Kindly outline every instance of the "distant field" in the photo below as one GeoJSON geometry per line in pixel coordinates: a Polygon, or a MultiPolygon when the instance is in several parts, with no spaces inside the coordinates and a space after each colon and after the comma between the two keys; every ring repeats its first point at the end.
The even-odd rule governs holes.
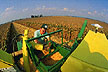
{"type": "MultiPolygon", "coordinates": [[[[14,21],[13,20],[14,24],[12,22],[1,25],[0,26],[0,48],[3,47],[8,44],[8,49],[10,45],[7,43],[11,43],[12,39],[15,35],[20,34],[20,33],[23,34],[25,29],[29,29],[29,37],[33,37],[34,31],[40,28],[43,23],[48,24],[48,29],[47,31],[48,33],[54,31],[61,29],[63,29],[63,37],[65,40],[66,41],[72,40],[72,39],[76,38],[84,22],[84,20],[87,20],[88,21],[87,26],[84,33],[83,37],[85,36],[89,29],[95,30],[95,27],[91,26],[91,24],[95,24],[97,23],[101,25],[102,27],[103,25],[103,29],[99,29],[99,32],[104,32],[107,36],[108,34],[108,24],[104,22],[99,21],[91,19],[83,18],[76,17],[64,16],[49,16],[45,17],[33,18],[22,19],[14,21]]],[[[59,33],[57,34],[54,35],[59,37],[60,40],[60,37],[61,33],[59,33]]],[[[53,36],[53,39],[58,39],[58,38],[54,38],[53,36]]]]}
{"type": "Polygon", "coordinates": [[[84,20],[87,20],[88,21],[86,29],[84,34],[86,34],[87,33],[89,29],[95,30],[95,27],[91,26],[91,24],[99,24],[104,27],[103,29],[99,29],[100,33],[102,30],[107,36],[108,34],[108,24],[104,22],[99,21],[91,19],[83,18],[76,17],[64,16],[49,16],[47,17],[33,18],[23,19],[25,20],[19,20],[15,21],[15,22],[25,26],[30,27],[35,29],[39,29],[41,26],[41,25],[45,23],[46,25],[47,23],[49,27],[48,32],[54,31],[59,29],[63,29],[64,31],[64,37],[66,40],[70,40],[75,38],[80,30],[84,22],[84,20]]]}

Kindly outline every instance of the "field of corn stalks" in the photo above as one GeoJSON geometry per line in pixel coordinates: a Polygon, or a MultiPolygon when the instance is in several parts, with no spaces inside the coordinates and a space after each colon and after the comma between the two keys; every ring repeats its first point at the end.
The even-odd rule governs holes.
{"type": "MultiPolygon", "coordinates": [[[[4,50],[8,50],[7,51],[9,50],[5,48],[12,48],[9,46],[13,46],[11,44],[12,39],[15,35],[22,34],[23,34],[25,29],[28,29],[29,31],[29,36],[30,38],[33,37],[34,31],[40,29],[40,26],[41,28],[42,24],[46,24],[48,25],[48,29],[47,31],[48,33],[54,31],[61,29],[63,29],[63,34],[64,42],[71,40],[72,40],[77,37],[78,34],[84,22],[84,20],[85,20],[89,21],[87,22],[87,26],[83,35],[83,37],[85,36],[89,29],[94,30],[95,30],[95,27],[91,26],[91,24],[99,24],[104,27],[102,28],[104,29],[99,29],[99,32],[102,32],[106,34],[107,37],[108,35],[108,25],[107,23],[96,20],[84,18],[77,17],[65,16],[49,16],[45,17],[31,18],[22,19],[13,21],[13,22],[8,23],[0,25],[0,49],[4,50]]],[[[61,41],[57,39],[60,39],[61,35],[61,33],[57,33],[59,34],[54,34],[52,37],[53,40],[59,43],[61,41]]],[[[71,46],[72,44],[73,43],[69,44],[71,46]]],[[[11,52],[10,50],[9,52],[11,52]]]]}

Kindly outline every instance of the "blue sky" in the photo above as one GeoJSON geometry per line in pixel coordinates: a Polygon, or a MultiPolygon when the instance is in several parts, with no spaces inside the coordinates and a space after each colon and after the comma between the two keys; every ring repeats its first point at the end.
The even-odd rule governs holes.
{"type": "Polygon", "coordinates": [[[108,23],[108,0],[0,0],[0,24],[11,21],[17,19],[27,18],[31,16],[32,15],[36,15],[43,14],[45,16],[78,16],[83,17],[90,18],[106,22],[108,23]]]}

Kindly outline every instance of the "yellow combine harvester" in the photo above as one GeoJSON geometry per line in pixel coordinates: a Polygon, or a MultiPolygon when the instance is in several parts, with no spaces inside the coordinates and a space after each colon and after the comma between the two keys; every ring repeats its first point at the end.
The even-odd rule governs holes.
{"type": "Polygon", "coordinates": [[[105,34],[97,32],[94,32],[90,30],[89,31],[85,37],[73,53],[71,54],[63,65],[61,69],[63,72],[66,72],[68,69],[68,72],[103,72],[103,71],[107,72],[108,70],[108,41],[105,35],[105,34]]]}

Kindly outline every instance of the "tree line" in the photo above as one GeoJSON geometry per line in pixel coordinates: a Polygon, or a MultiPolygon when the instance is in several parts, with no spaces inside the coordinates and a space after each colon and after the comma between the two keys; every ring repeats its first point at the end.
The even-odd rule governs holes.
{"type": "Polygon", "coordinates": [[[31,18],[43,17],[43,15],[41,14],[39,15],[31,15],[31,18]]]}

